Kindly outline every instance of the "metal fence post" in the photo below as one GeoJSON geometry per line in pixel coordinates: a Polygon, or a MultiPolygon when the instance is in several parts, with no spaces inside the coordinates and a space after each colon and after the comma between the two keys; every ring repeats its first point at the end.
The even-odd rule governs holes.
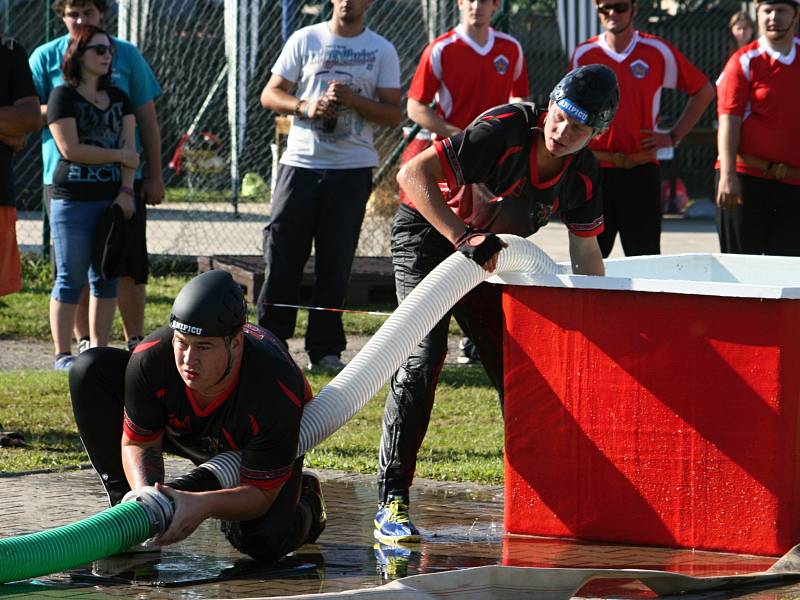
{"type": "MultiPolygon", "coordinates": [[[[41,256],[43,260],[49,260],[50,256],[50,228],[46,205],[46,193],[43,185],[42,190],[41,208],[42,220],[42,239],[41,256]]],[[[45,18],[44,20],[45,32],[44,38],[46,42],[50,42],[53,26],[49,0],[42,0],[45,18]]]]}

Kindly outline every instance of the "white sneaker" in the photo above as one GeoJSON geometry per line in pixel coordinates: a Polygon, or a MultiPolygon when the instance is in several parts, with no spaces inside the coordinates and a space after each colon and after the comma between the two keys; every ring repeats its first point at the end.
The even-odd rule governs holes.
{"type": "Polygon", "coordinates": [[[459,354],[457,358],[457,363],[466,365],[477,363],[479,359],[477,349],[473,341],[467,337],[462,337],[459,342],[459,354]]]}
{"type": "Polygon", "coordinates": [[[87,339],[83,339],[79,340],[77,346],[78,354],[80,354],[91,348],[91,343],[90,339],[86,338],[87,339]]]}

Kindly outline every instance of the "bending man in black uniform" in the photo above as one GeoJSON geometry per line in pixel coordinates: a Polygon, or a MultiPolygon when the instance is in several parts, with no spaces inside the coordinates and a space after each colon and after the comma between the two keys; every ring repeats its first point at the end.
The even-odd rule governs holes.
{"type": "Polygon", "coordinates": [[[326,525],[325,511],[318,478],[302,471],[302,458],[296,458],[303,405],[312,398],[307,381],[280,341],[267,331],[246,323],[246,307],[242,290],[225,271],[209,271],[194,278],[179,293],[173,305],[169,326],[161,327],[139,344],[133,353],[111,348],[94,348],[80,355],[68,373],[75,417],[82,440],[113,506],[132,488],[154,485],[175,501],[175,515],[167,531],[156,540],[161,546],[185,539],[207,518],[221,518],[223,533],[238,550],[264,561],[275,561],[302,545],[315,541],[326,525]],[[201,465],[226,450],[241,453],[238,482],[224,490],[211,467],[201,465]],[[174,481],[164,484],[163,450],[188,458],[200,467],[174,481]]]}
{"type": "MultiPolygon", "coordinates": [[[[571,71],[553,90],[547,111],[529,103],[503,104],[480,115],[465,131],[436,143],[403,166],[397,180],[412,200],[417,210],[401,204],[393,221],[392,252],[398,298],[401,302],[430,271],[457,249],[488,271],[493,271],[503,243],[495,234],[506,233],[527,237],[548,223],[551,213],[559,212],[569,231],[569,249],[574,274],[604,275],[604,267],[596,236],[604,229],[598,163],[586,144],[610,125],[620,97],[614,73],[603,65],[592,65],[571,71]]],[[[408,497],[415,470],[417,454],[428,427],[438,376],[447,352],[448,315],[433,328],[393,377],[384,412],[378,480],[381,505],[375,518],[375,538],[386,544],[420,541],[419,533],[408,517],[408,497]]],[[[482,362],[502,401],[503,369],[502,343],[503,327],[499,287],[484,283],[462,299],[453,311],[466,335],[474,340],[482,362]]]]}

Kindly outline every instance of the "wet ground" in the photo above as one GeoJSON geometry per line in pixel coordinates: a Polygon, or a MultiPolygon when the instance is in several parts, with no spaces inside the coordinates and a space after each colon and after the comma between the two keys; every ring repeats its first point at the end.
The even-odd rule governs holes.
{"type": "MultiPolygon", "coordinates": [[[[640,568],[677,571],[695,576],[746,573],[767,570],[775,558],[691,551],[581,543],[559,540],[504,536],[502,528],[502,492],[501,488],[422,481],[412,494],[413,517],[424,535],[424,542],[416,547],[398,550],[373,545],[372,528],[376,491],[372,478],[324,471],[322,477],[330,522],[317,544],[306,546],[274,567],[265,568],[232,549],[218,530],[217,522],[207,522],[190,538],[157,554],[126,555],[101,561],[70,572],[38,578],[32,582],[0,585],[0,597],[63,598],[180,598],[191,599],[263,597],[338,591],[377,586],[397,577],[484,565],[602,568],[640,568]]],[[[76,521],[104,509],[104,497],[92,470],[54,474],[34,474],[0,478],[2,537],[30,533],[76,521]]],[[[653,596],[641,584],[610,580],[587,585],[580,593],[585,597],[633,598],[653,596]]],[[[800,586],[761,591],[741,590],[703,597],[778,599],[800,598],[800,586]]],[[[189,467],[187,462],[169,461],[168,470],[178,473],[189,467]]]]}

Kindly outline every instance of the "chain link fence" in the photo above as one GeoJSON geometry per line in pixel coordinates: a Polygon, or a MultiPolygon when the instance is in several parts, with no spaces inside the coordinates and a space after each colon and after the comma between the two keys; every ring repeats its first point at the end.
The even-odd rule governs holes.
{"type": "MultiPolygon", "coordinates": [[[[269,216],[269,187],[277,150],[283,137],[275,114],[260,108],[259,94],[283,45],[282,27],[301,27],[330,18],[329,2],[262,0],[127,0],[112,4],[105,25],[108,30],[137,44],[165,90],[156,103],[162,134],[164,179],[167,190],[165,204],[148,208],[148,244],[151,253],[172,255],[261,254],[261,230],[269,216]],[[282,9],[287,4],[295,8],[288,14],[282,9]]],[[[731,49],[727,29],[728,18],[748,3],[730,0],[693,1],[641,0],[636,26],[670,40],[715,81],[731,49]]],[[[566,69],[568,58],[562,46],[555,0],[504,0],[497,16],[497,27],[515,35],[525,49],[533,101],[542,102],[566,69]]],[[[400,57],[402,89],[406,92],[425,43],[458,23],[456,0],[375,0],[367,14],[368,26],[394,44],[400,57]]],[[[402,129],[381,128],[376,131],[376,145],[384,163],[375,171],[378,179],[361,235],[358,254],[375,256],[388,255],[390,220],[397,202],[396,161],[403,138],[402,129]]],[[[15,175],[19,213],[18,236],[23,250],[41,252],[46,236],[41,210],[41,163],[38,137],[31,136],[28,147],[15,158],[15,175]]],[[[712,196],[715,149],[715,111],[709,107],[698,125],[698,132],[677,151],[676,159],[665,164],[665,177],[682,177],[692,198],[712,196]]],[[[63,24],[51,14],[49,0],[0,0],[3,32],[18,39],[29,52],[44,41],[66,33],[63,24]]],[[[661,115],[666,123],[678,117],[686,98],[681,94],[665,91],[661,115]]]]}

